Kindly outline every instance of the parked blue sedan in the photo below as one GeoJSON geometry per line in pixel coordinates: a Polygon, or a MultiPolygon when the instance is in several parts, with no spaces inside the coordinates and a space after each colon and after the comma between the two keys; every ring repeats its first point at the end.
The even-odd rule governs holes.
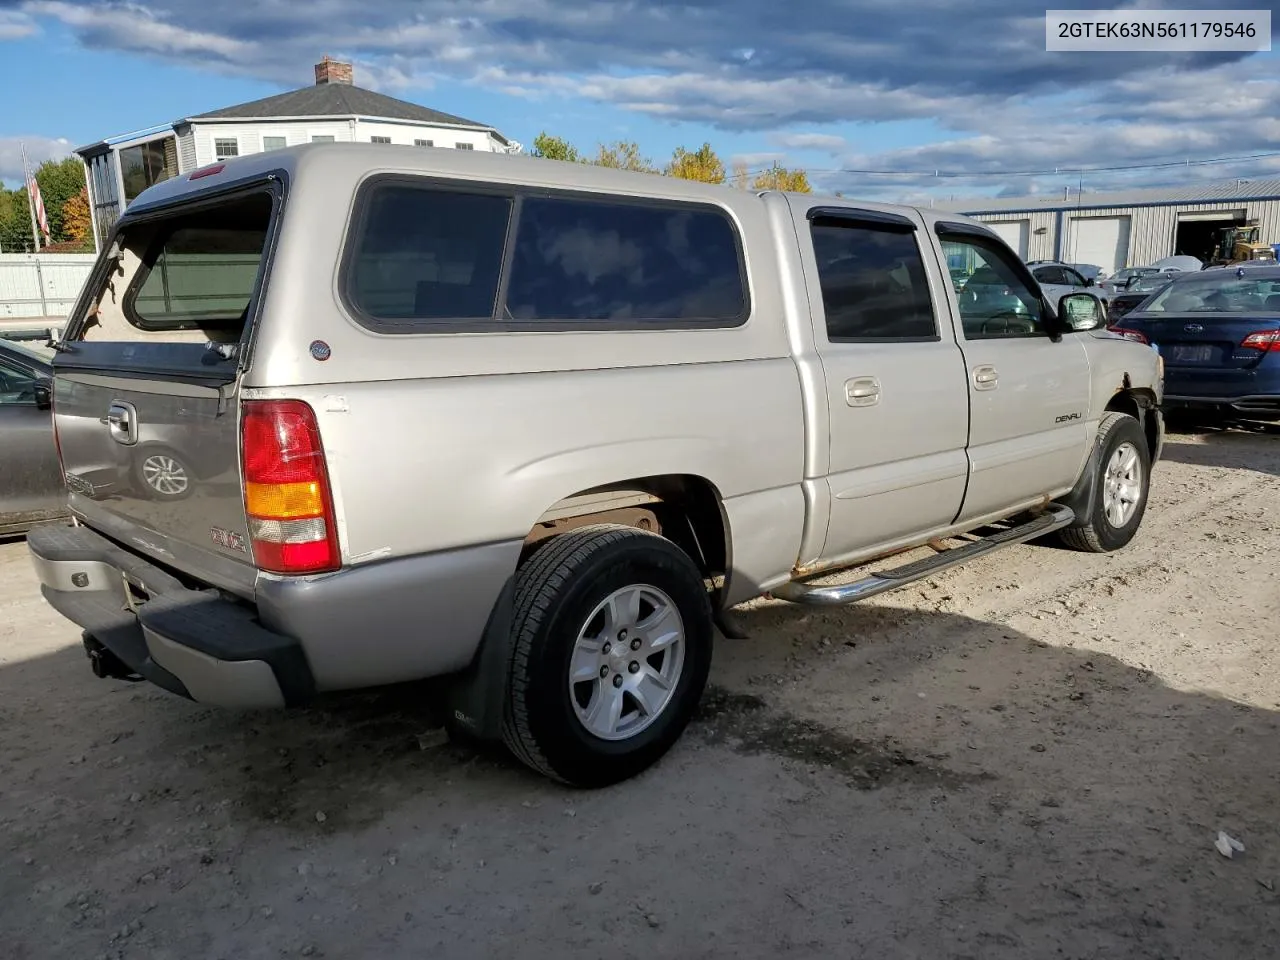
{"type": "Polygon", "coordinates": [[[1178,275],[1169,284],[1120,319],[1112,331],[1154,346],[1165,360],[1165,410],[1229,420],[1280,421],[1280,266],[1239,267],[1231,266],[1178,275]]]}

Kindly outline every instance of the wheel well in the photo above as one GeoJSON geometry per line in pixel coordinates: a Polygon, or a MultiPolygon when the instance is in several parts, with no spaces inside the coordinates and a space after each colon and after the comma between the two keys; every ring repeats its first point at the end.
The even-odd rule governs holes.
{"type": "Polygon", "coordinates": [[[730,551],[727,524],[717,489],[707,479],[694,475],[663,475],[632,479],[580,492],[560,501],[545,512],[526,537],[521,561],[547,539],[586,525],[604,522],[625,524],[659,533],[679,546],[697,563],[716,589],[720,588],[729,567],[730,551]]]}
{"type": "Polygon", "coordinates": [[[1135,417],[1142,426],[1146,437],[1149,455],[1154,456],[1158,445],[1158,426],[1154,417],[1148,417],[1145,413],[1155,407],[1155,396],[1145,390],[1125,390],[1121,389],[1106,404],[1106,411],[1124,413],[1135,417]]]}

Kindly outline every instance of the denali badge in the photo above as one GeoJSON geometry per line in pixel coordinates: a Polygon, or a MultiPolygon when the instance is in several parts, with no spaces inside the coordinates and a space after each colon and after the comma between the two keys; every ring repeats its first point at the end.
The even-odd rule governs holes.
{"type": "Polygon", "coordinates": [[[1055,423],[1061,423],[1081,419],[1082,414],[1078,412],[1058,416],[1055,420],[1055,423]]]}
{"type": "Polygon", "coordinates": [[[211,527],[210,531],[211,537],[215,543],[223,547],[243,552],[247,552],[244,540],[240,534],[217,527],[211,527]]]}

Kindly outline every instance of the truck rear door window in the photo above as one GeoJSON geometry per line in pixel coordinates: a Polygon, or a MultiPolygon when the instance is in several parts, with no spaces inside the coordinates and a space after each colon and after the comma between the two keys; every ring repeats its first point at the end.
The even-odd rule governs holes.
{"type": "Polygon", "coordinates": [[[811,230],[825,315],[827,334],[830,342],[937,340],[938,333],[921,254],[914,231],[858,221],[834,218],[814,220],[811,230]]]}
{"type": "Polygon", "coordinates": [[[745,321],[747,298],[736,231],[727,216],[717,208],[699,204],[668,204],[557,197],[528,197],[522,202],[506,300],[506,320],[583,322],[640,328],[656,325],[732,326],[745,321]]]}

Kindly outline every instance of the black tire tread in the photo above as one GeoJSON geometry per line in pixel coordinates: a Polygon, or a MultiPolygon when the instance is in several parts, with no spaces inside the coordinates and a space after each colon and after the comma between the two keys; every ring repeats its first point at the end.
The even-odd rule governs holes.
{"type": "Polygon", "coordinates": [[[502,730],[503,741],[516,758],[529,767],[558,782],[570,783],[550,765],[533,736],[527,712],[527,699],[524,695],[528,682],[528,666],[534,636],[551,610],[556,596],[576,576],[576,571],[600,549],[632,537],[651,537],[663,539],[657,534],[632,527],[614,524],[596,524],[582,527],[552,539],[535,552],[518,572],[512,624],[514,639],[508,670],[508,692],[502,730]]]}
{"type": "MultiPolygon", "coordinates": [[[[1064,545],[1081,552],[1102,553],[1108,552],[1098,535],[1092,517],[1080,517],[1076,523],[1057,532],[1059,539],[1064,545]]],[[[1124,422],[1138,423],[1132,415],[1118,412],[1111,412],[1104,415],[1100,422],[1094,445],[1098,447],[1105,447],[1114,431],[1124,422]]]]}

